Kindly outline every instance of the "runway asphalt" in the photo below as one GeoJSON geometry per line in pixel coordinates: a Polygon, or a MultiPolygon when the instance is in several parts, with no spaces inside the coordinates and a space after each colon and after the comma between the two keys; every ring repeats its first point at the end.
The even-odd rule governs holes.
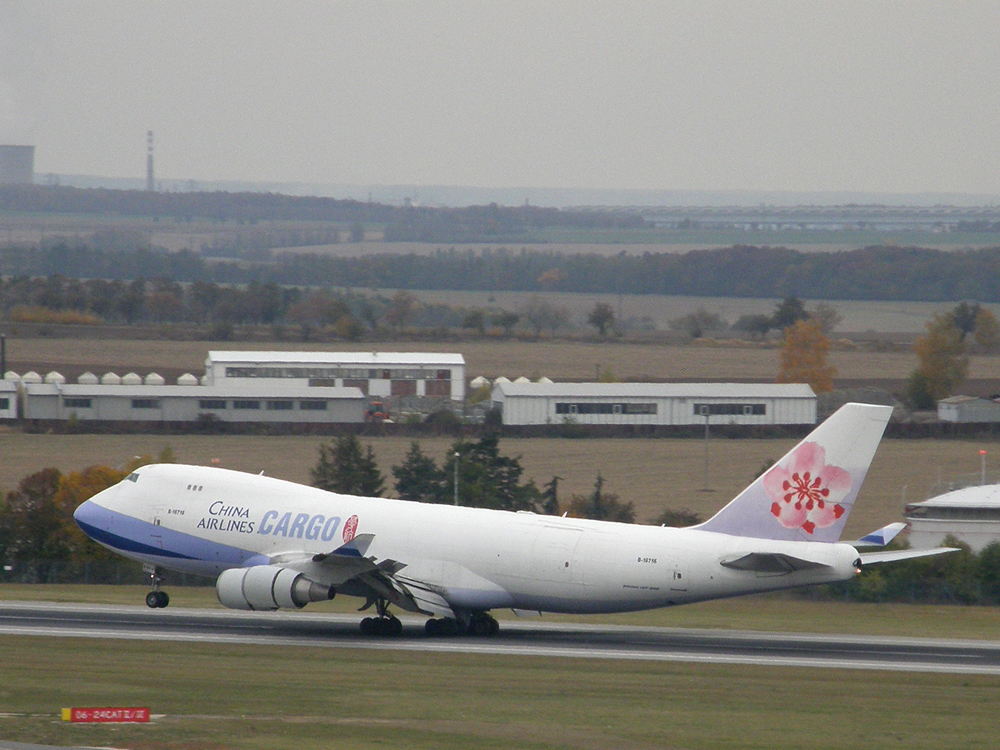
{"type": "Polygon", "coordinates": [[[2,601],[0,605],[0,634],[66,637],[159,640],[164,641],[375,649],[524,656],[618,659],[817,668],[836,668],[966,674],[1000,675],[1000,641],[986,641],[689,629],[553,623],[538,620],[502,621],[500,634],[492,638],[461,637],[431,638],[423,635],[424,618],[403,618],[403,635],[396,638],[363,636],[358,629],[359,615],[313,614],[302,612],[257,613],[210,609],[148,609],[144,607],[2,601]]]}

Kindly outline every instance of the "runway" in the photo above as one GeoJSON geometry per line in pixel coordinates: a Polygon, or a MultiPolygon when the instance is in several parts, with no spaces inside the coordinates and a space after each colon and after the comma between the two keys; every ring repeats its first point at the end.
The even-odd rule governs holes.
{"type": "Polygon", "coordinates": [[[403,618],[403,635],[397,638],[363,636],[358,629],[360,615],[314,614],[302,612],[260,613],[210,609],[149,609],[144,607],[2,601],[0,605],[0,635],[99,638],[300,647],[351,648],[536,657],[589,658],[816,668],[858,669],[940,673],[1000,675],[1000,641],[911,638],[616,626],[601,624],[563,624],[534,620],[502,621],[500,634],[492,638],[458,637],[429,639],[423,632],[424,618],[403,618]]]}

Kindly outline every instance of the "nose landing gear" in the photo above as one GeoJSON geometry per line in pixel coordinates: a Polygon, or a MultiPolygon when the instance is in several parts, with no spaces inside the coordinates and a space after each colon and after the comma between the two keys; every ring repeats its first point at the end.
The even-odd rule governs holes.
{"type": "Polygon", "coordinates": [[[152,590],[146,595],[145,600],[146,605],[151,608],[164,608],[168,606],[169,602],[169,596],[167,592],[159,590],[162,579],[159,569],[155,566],[144,565],[143,568],[150,576],[150,582],[152,590]]]}

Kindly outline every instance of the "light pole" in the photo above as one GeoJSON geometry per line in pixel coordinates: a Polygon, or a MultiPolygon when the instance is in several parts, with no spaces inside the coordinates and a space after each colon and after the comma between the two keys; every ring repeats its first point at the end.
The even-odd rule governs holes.
{"type": "Polygon", "coordinates": [[[454,469],[454,506],[459,506],[459,493],[458,486],[459,466],[460,454],[456,451],[454,455],[455,460],[454,469]]]}
{"type": "Polygon", "coordinates": [[[985,463],[986,459],[986,450],[982,449],[984,450],[980,450],[981,462],[981,485],[986,485],[986,467],[985,463]]]}

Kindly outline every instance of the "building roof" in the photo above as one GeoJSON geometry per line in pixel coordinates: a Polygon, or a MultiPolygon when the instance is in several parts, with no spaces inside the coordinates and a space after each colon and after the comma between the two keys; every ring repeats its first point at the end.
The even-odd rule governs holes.
{"type": "Polygon", "coordinates": [[[973,402],[987,403],[993,405],[998,405],[994,401],[977,396],[961,395],[957,395],[942,399],[937,403],[941,404],[958,405],[973,402]]]}
{"type": "Polygon", "coordinates": [[[967,487],[939,495],[922,502],[909,503],[907,507],[950,507],[973,508],[1000,508],[1000,484],[987,484],[967,487]]]}
{"type": "Polygon", "coordinates": [[[17,383],[12,381],[4,380],[0,380],[0,392],[16,392],[17,388],[17,383]]]}
{"type": "Polygon", "coordinates": [[[54,396],[61,392],[66,397],[115,397],[132,398],[153,397],[170,398],[249,398],[272,399],[304,398],[309,399],[365,399],[364,393],[357,387],[312,387],[278,383],[272,381],[262,382],[227,381],[214,385],[114,385],[92,384],[33,384],[24,386],[29,398],[33,396],[54,396]]]}
{"type": "Polygon", "coordinates": [[[592,398],[633,397],[656,398],[792,398],[815,399],[815,394],[808,384],[738,383],[598,383],[594,382],[572,383],[523,383],[499,382],[494,387],[502,392],[504,396],[539,397],[573,397],[592,398]]]}
{"type": "Polygon", "coordinates": [[[465,365],[464,355],[456,353],[396,352],[266,351],[210,351],[205,364],[221,363],[302,364],[360,365],[375,366],[410,365],[465,365]]]}

